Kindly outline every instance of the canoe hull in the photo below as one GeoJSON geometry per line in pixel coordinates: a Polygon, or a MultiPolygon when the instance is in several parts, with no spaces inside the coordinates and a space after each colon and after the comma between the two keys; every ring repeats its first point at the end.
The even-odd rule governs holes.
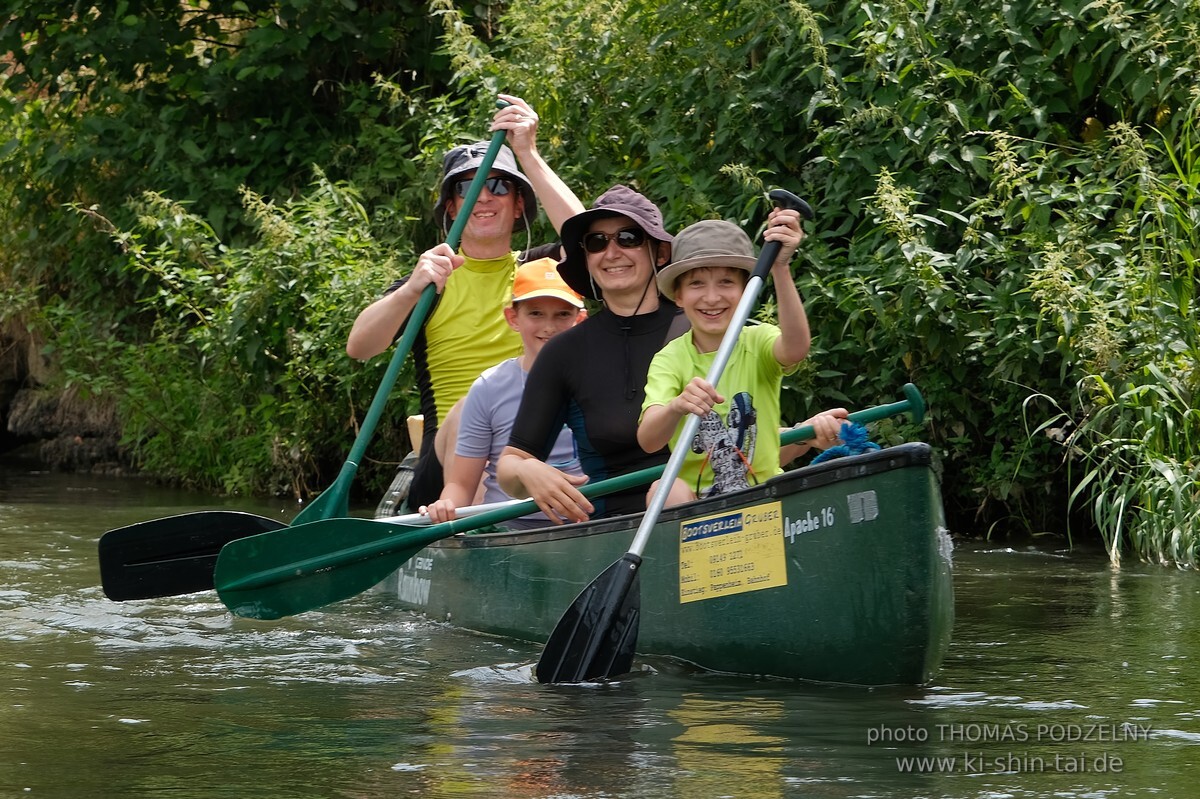
{"type": "MultiPolygon", "coordinates": [[[[673,657],[713,671],[862,685],[923,684],[933,678],[948,645],[953,621],[951,550],[929,448],[923,444],[908,444],[790,472],[761,486],[663,512],[644,551],[640,577],[641,617],[637,650],[640,655],[673,657]]],[[[589,523],[521,532],[456,536],[427,547],[382,585],[406,607],[463,628],[537,642],[544,641],[578,594],[629,548],[640,516],[633,515],[589,523]]]]}

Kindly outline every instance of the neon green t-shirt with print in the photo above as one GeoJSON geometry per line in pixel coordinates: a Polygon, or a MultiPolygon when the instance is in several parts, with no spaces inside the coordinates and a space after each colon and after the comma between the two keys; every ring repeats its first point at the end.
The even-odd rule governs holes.
{"type": "MultiPolygon", "coordinates": [[[[785,370],[774,356],[773,347],[781,332],[774,324],[748,326],[742,331],[716,390],[726,399],[705,417],[683,463],[679,477],[700,496],[733,490],[744,485],[741,480],[753,486],[783,472],[779,461],[780,391],[783,376],[795,371],[795,366],[785,370]]],[[[668,405],[694,377],[707,375],[717,352],[698,353],[690,331],[665,345],[655,356],[649,369],[642,412],[653,405],[668,405]]],[[[673,452],[685,420],[681,421],[670,442],[673,452]]]]}

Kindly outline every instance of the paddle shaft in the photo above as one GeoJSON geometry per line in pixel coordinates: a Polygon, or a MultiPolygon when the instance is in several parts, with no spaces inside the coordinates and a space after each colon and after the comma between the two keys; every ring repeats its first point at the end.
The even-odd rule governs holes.
{"type": "MultiPolygon", "coordinates": [[[[783,246],[779,241],[769,241],[764,245],[708,372],[706,379],[709,384],[716,387],[735,349],[742,328],[748,320],[764,284],[767,275],[783,246]]],[[[694,414],[687,414],[682,430],[664,468],[663,476],[648,505],[628,553],[636,556],[640,556],[663,508],[673,483],[678,476],[691,449],[689,444],[698,431],[701,418],[694,414]]],[[[811,218],[812,212],[805,202],[789,192],[777,189],[770,193],[771,198],[781,207],[799,210],[811,218]]]]}
{"type": "MultiPolygon", "coordinates": [[[[550,634],[535,670],[539,682],[573,682],[614,675],[631,664],[640,616],[639,576],[642,552],[657,522],[673,484],[691,450],[690,444],[699,428],[700,416],[688,414],[630,547],[623,556],[585,588],[565,612],[550,634]]],[[[781,251],[781,243],[769,240],[763,247],[707,374],[708,383],[716,387],[732,355],[742,328],[746,322],[764,284],[765,277],[781,251]]],[[[801,200],[788,192],[776,189],[770,195],[777,205],[797,209],[811,218],[811,209],[801,200]]]]}
{"type": "MultiPolygon", "coordinates": [[[[923,398],[915,385],[908,383],[903,388],[906,399],[891,403],[872,407],[848,414],[847,421],[864,424],[893,416],[907,413],[911,415],[913,423],[918,424],[922,422],[926,408],[923,398]]],[[[785,430],[781,435],[781,444],[799,443],[811,439],[815,436],[815,429],[810,425],[785,430]]]]}
{"type": "MultiPolygon", "coordinates": [[[[520,517],[538,511],[535,500],[527,499],[505,503],[497,503],[500,507],[478,513],[470,518],[460,518],[438,524],[406,529],[386,537],[343,548],[340,538],[331,536],[329,540],[331,551],[310,557],[251,572],[217,584],[219,591],[259,589],[304,576],[331,570],[367,559],[409,552],[414,554],[429,543],[457,534],[520,517]]],[[[581,492],[589,498],[647,484],[660,474],[663,466],[648,468],[581,487],[581,492]]],[[[228,553],[235,553],[246,541],[232,542],[222,551],[221,560],[227,560],[228,553]]],[[[356,520],[388,525],[386,520],[356,520]]],[[[282,530],[268,535],[284,535],[295,530],[282,530]]],[[[334,525],[338,519],[314,521],[334,525]]]]}
{"type": "MultiPolygon", "coordinates": [[[[436,286],[431,283],[425,287],[409,316],[403,334],[397,344],[383,379],[365,416],[350,452],[332,486],[315,499],[296,516],[291,525],[347,515],[349,489],[361,461],[405,361],[435,300],[436,286]]],[[[503,129],[493,133],[483,159],[470,185],[445,241],[453,250],[457,250],[472,210],[507,134],[503,129]]],[[[509,104],[504,101],[497,101],[498,108],[509,104]]]]}
{"type": "MultiPolygon", "coordinates": [[[[464,518],[499,509],[510,508],[522,500],[511,499],[457,508],[455,512],[456,518],[464,518]]],[[[375,519],[375,521],[388,524],[401,525],[430,526],[434,523],[427,514],[419,513],[410,513],[402,515],[375,519]]]]}

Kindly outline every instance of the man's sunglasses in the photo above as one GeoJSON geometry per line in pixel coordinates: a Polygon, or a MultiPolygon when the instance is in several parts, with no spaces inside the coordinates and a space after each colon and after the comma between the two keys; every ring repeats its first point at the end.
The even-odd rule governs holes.
{"type": "MultiPolygon", "coordinates": [[[[490,193],[495,196],[506,196],[513,188],[513,184],[509,179],[502,177],[490,177],[485,180],[483,185],[487,188],[490,193]]],[[[460,180],[455,183],[455,190],[459,198],[464,198],[473,179],[468,179],[460,180]]]]}
{"type": "Polygon", "coordinates": [[[583,247],[586,252],[594,254],[601,253],[607,249],[609,241],[615,240],[620,249],[632,249],[640,247],[645,242],[646,236],[644,231],[638,227],[631,227],[620,230],[614,234],[606,234],[602,232],[592,232],[585,234],[582,240],[583,247]]]}

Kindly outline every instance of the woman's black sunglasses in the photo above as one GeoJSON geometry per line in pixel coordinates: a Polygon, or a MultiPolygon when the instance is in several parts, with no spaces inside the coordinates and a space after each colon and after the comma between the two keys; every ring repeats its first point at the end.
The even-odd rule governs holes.
{"type": "Polygon", "coordinates": [[[641,246],[645,241],[645,233],[640,227],[631,227],[620,230],[614,234],[606,234],[602,232],[592,232],[585,234],[582,240],[582,246],[586,252],[594,254],[603,252],[608,246],[609,241],[614,240],[621,249],[633,249],[641,246]]]}
{"type": "MultiPolygon", "coordinates": [[[[508,179],[503,177],[491,177],[485,180],[484,185],[493,196],[505,196],[512,190],[513,186],[512,182],[508,179]]],[[[473,179],[468,179],[460,180],[455,183],[455,190],[459,198],[465,197],[468,189],[473,179]]]]}

